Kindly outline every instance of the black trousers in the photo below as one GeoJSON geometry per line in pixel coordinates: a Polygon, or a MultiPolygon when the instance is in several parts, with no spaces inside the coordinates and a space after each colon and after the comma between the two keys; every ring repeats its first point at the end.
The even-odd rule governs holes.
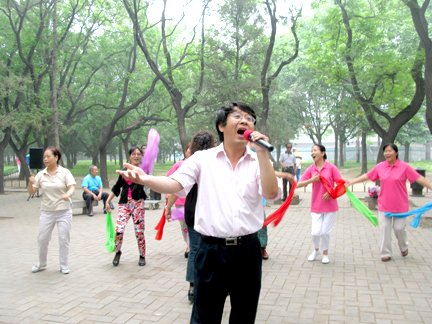
{"type": "MultiPolygon", "coordinates": [[[[287,186],[289,182],[289,191],[291,191],[292,184],[286,179],[283,179],[283,200],[287,200],[286,199],[288,196],[287,186]]],[[[290,166],[292,167],[282,168],[282,172],[286,172],[291,174],[294,175],[294,167],[290,166]]]]}
{"type": "Polygon", "coordinates": [[[228,246],[218,243],[209,243],[202,238],[195,259],[194,293],[195,297],[190,323],[195,324],[199,323],[206,324],[221,323],[226,296],[230,295],[231,309],[229,323],[233,324],[242,323],[254,323],[256,315],[261,287],[262,267],[262,260],[259,239],[255,237],[240,245],[228,246]]]}
{"type": "MultiPolygon", "coordinates": [[[[83,199],[85,200],[87,209],[89,213],[93,211],[93,207],[92,203],[94,199],[92,195],[90,195],[85,192],[83,192],[83,199]]],[[[107,200],[109,195],[107,192],[103,192],[102,194],[103,206],[104,211],[105,209],[105,204],[107,200]]],[[[100,194],[99,193],[99,190],[92,190],[92,192],[96,195],[100,194]]]]}

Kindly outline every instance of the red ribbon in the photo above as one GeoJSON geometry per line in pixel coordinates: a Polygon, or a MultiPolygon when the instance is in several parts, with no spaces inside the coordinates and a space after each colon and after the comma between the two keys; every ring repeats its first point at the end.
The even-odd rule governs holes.
{"type": "Polygon", "coordinates": [[[296,183],[295,181],[292,185],[289,195],[287,198],[278,209],[268,216],[264,221],[264,226],[268,226],[271,222],[276,227],[281,221],[285,213],[290,205],[294,195],[294,192],[296,188],[296,183]]]}
{"type": "MultiPolygon", "coordinates": [[[[272,223],[276,227],[281,221],[288,208],[290,205],[293,198],[296,187],[296,182],[294,182],[291,189],[289,196],[281,206],[264,220],[264,226],[267,226],[272,223]]],[[[336,199],[346,193],[345,181],[341,179],[341,180],[335,180],[336,186],[333,188],[325,177],[320,176],[320,180],[322,184],[326,190],[333,199],[336,199]]]]}
{"type": "Polygon", "coordinates": [[[156,235],[155,240],[161,240],[163,235],[163,232],[166,221],[166,210],[164,207],[163,213],[158,223],[155,228],[157,231],[156,235]]]}
{"type": "Polygon", "coordinates": [[[345,181],[341,179],[342,180],[337,180],[335,181],[336,185],[334,188],[331,186],[327,179],[320,175],[320,180],[322,184],[326,190],[333,199],[336,199],[346,193],[345,181]]]}

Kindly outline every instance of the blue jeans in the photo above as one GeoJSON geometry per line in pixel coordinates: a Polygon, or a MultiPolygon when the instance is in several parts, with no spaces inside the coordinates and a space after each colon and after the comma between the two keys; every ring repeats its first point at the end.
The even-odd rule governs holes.
{"type": "Polygon", "coordinates": [[[261,248],[266,248],[268,240],[267,229],[267,227],[264,227],[260,229],[257,234],[259,239],[261,248]]]}
{"type": "Polygon", "coordinates": [[[186,281],[192,283],[194,282],[195,260],[196,254],[200,243],[201,237],[199,233],[195,231],[193,227],[188,226],[187,229],[188,229],[189,241],[189,252],[187,264],[186,281]]]}

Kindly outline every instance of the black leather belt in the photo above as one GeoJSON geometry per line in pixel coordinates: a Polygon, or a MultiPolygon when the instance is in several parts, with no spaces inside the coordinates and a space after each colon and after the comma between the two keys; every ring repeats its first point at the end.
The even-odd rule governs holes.
{"type": "Polygon", "coordinates": [[[257,233],[254,233],[242,236],[225,238],[221,238],[210,236],[201,235],[203,241],[208,242],[206,243],[222,244],[228,246],[234,246],[243,244],[250,240],[257,239],[257,233]]]}

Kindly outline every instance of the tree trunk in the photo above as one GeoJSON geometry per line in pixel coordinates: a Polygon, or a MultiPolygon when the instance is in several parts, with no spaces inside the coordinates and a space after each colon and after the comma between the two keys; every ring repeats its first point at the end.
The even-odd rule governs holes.
{"type": "Polygon", "coordinates": [[[424,48],[425,54],[424,58],[425,66],[424,73],[425,85],[426,107],[426,121],[429,129],[432,134],[432,40],[429,35],[430,35],[430,31],[428,29],[428,20],[426,17],[426,12],[430,2],[430,0],[425,0],[421,6],[418,4],[417,0],[404,0],[403,2],[410,8],[411,16],[418,35],[420,39],[421,46],[424,48]]]}
{"type": "Polygon", "coordinates": [[[4,194],[5,193],[4,178],[4,153],[10,139],[11,131],[8,127],[4,133],[4,135],[3,139],[0,143],[0,194],[4,194]]]}
{"type": "Polygon", "coordinates": [[[188,138],[186,130],[185,115],[187,111],[186,110],[182,108],[181,101],[182,101],[182,97],[183,96],[180,95],[176,96],[172,96],[172,101],[177,113],[177,124],[179,135],[180,142],[182,147],[182,151],[184,152],[186,151],[186,147],[188,143],[188,138]]]}
{"type": "Polygon", "coordinates": [[[276,36],[278,17],[276,13],[276,6],[275,1],[270,1],[266,0],[265,3],[270,20],[271,27],[269,40],[265,55],[260,77],[262,100],[262,109],[261,118],[259,122],[260,131],[267,133],[267,123],[270,106],[270,98],[269,94],[272,82],[276,79],[285,66],[290,64],[298,57],[299,47],[299,41],[296,30],[297,24],[297,20],[302,12],[298,11],[295,16],[292,12],[291,19],[291,32],[295,40],[294,51],[289,58],[279,63],[274,73],[270,75],[269,71],[276,40],[276,36]]]}
{"type": "MultiPolygon", "coordinates": [[[[374,130],[382,139],[384,143],[393,143],[399,130],[412,118],[416,115],[423,103],[425,95],[425,81],[422,75],[423,63],[423,57],[418,54],[415,59],[411,71],[411,76],[415,85],[415,92],[412,97],[410,103],[404,107],[400,107],[399,111],[395,117],[391,117],[386,111],[380,109],[379,105],[375,104],[373,96],[367,98],[361,94],[366,93],[361,88],[359,80],[356,74],[355,63],[355,59],[352,54],[353,50],[353,32],[350,23],[350,18],[345,8],[345,3],[340,0],[336,0],[337,5],[340,7],[344,25],[347,35],[345,58],[353,93],[355,98],[364,111],[370,128],[374,130]],[[387,119],[389,123],[388,130],[384,129],[376,116],[377,114],[387,119]]],[[[377,163],[383,160],[382,150],[377,154],[377,163]]],[[[380,87],[380,82],[375,82],[374,89],[380,87]]],[[[382,149],[383,143],[379,146],[382,149]]]]}
{"type": "Polygon", "coordinates": [[[5,192],[4,174],[4,153],[5,149],[2,144],[1,146],[0,144],[0,194],[4,194],[5,192]]]}
{"type": "Polygon", "coordinates": [[[123,168],[123,151],[122,142],[120,141],[118,145],[118,149],[119,163],[120,168],[123,168]]]}
{"type": "Polygon", "coordinates": [[[341,139],[340,138],[339,145],[339,167],[344,167],[345,157],[345,142],[341,139]]]}
{"type": "Polygon", "coordinates": [[[68,169],[72,169],[74,167],[73,158],[73,153],[69,152],[67,152],[66,154],[65,152],[66,161],[66,165],[68,169]]]}
{"type": "Polygon", "coordinates": [[[367,155],[367,131],[363,130],[362,129],[361,137],[361,141],[362,159],[361,174],[362,174],[366,173],[368,169],[367,166],[367,160],[368,162],[367,155]]]}
{"type": "Polygon", "coordinates": [[[54,0],[53,5],[53,42],[51,60],[51,73],[50,77],[51,81],[51,107],[53,111],[52,119],[51,134],[48,139],[49,144],[60,149],[59,128],[59,115],[57,97],[57,42],[57,12],[56,8],[57,4],[57,0],[54,0]]]}
{"type": "Polygon", "coordinates": [[[359,136],[357,136],[356,141],[356,163],[360,163],[361,153],[360,140],[359,136]]]}
{"type": "Polygon", "coordinates": [[[335,166],[339,166],[339,153],[338,155],[339,149],[339,135],[336,131],[334,137],[335,142],[334,149],[334,162],[335,166]]]}
{"type": "Polygon", "coordinates": [[[405,151],[404,154],[404,161],[408,163],[410,162],[410,143],[408,142],[406,142],[404,146],[405,151]]]}
{"type": "Polygon", "coordinates": [[[105,188],[109,188],[109,182],[107,172],[107,161],[106,146],[101,147],[99,153],[100,167],[99,165],[100,170],[105,170],[105,172],[101,173],[101,177],[104,189],[105,188]]]}
{"type": "MultiPolygon", "coordinates": [[[[125,151],[123,151],[125,155],[125,162],[129,162],[129,143],[127,139],[123,140],[122,139],[123,150],[125,151]]],[[[145,153],[144,151],[143,154],[145,153]]],[[[122,166],[123,168],[123,165],[122,166]]]]}
{"type": "Polygon", "coordinates": [[[431,159],[431,150],[432,142],[430,141],[428,141],[425,145],[425,159],[426,161],[430,161],[431,159]]]}
{"type": "Polygon", "coordinates": [[[97,151],[96,153],[92,155],[92,165],[94,165],[98,166],[99,164],[98,154],[100,151],[100,149],[98,153],[97,151]]]}

